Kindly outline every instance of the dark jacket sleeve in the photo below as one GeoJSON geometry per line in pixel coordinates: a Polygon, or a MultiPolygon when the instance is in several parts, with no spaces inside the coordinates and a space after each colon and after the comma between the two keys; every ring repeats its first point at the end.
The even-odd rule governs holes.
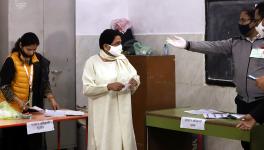
{"type": "Polygon", "coordinates": [[[44,86],[43,84],[44,90],[44,96],[48,96],[46,95],[52,93],[52,92],[49,79],[49,74],[50,70],[49,69],[50,61],[44,57],[43,56],[41,64],[42,74],[42,78],[43,82],[44,86]]]}
{"type": "Polygon", "coordinates": [[[5,85],[10,85],[14,77],[15,73],[15,68],[14,63],[12,59],[13,58],[8,57],[2,67],[0,74],[1,81],[0,83],[0,87],[4,86],[5,85]]]}
{"type": "Polygon", "coordinates": [[[48,60],[40,54],[36,53],[36,55],[39,60],[39,62],[35,64],[34,63],[34,68],[33,93],[33,105],[43,108],[44,107],[44,103],[43,98],[45,97],[45,93],[48,86],[49,88],[50,83],[49,82],[49,60],[48,60]]]}
{"type": "Polygon", "coordinates": [[[232,53],[232,44],[233,40],[231,39],[227,39],[229,40],[215,41],[188,41],[188,43],[186,49],[190,51],[197,52],[205,54],[223,54],[228,55],[232,53]]]}
{"type": "Polygon", "coordinates": [[[1,70],[0,75],[0,89],[4,96],[7,101],[9,102],[13,101],[15,96],[11,88],[11,83],[14,77],[15,73],[15,68],[13,60],[9,57],[8,57],[5,62],[1,70]]]}

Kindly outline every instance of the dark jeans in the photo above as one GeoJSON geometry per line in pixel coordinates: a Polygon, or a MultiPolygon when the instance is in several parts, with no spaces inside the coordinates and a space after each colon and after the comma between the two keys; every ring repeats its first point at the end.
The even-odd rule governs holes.
{"type": "Polygon", "coordinates": [[[40,133],[36,134],[27,135],[27,130],[25,126],[21,127],[18,127],[6,128],[2,130],[3,136],[3,149],[6,150],[44,150],[46,149],[46,145],[44,136],[45,135],[40,133]]]}
{"type": "MultiPolygon", "coordinates": [[[[264,97],[263,99],[261,98],[256,101],[251,103],[247,103],[243,101],[241,96],[238,95],[237,97],[236,95],[235,102],[237,106],[237,113],[242,114],[247,114],[249,113],[254,109],[260,104],[264,102],[264,97]]],[[[244,149],[245,150],[250,150],[250,143],[248,142],[241,141],[242,146],[244,149]]]]}

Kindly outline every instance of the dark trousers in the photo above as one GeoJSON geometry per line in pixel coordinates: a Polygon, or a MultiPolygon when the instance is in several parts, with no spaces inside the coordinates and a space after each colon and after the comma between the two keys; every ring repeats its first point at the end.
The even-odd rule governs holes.
{"type": "MultiPolygon", "coordinates": [[[[251,103],[247,103],[243,101],[241,96],[238,95],[237,97],[236,95],[235,102],[237,106],[237,113],[242,114],[247,114],[249,113],[254,109],[260,104],[263,102],[264,102],[264,98],[263,100],[261,99],[260,99],[256,101],[251,103]]],[[[250,150],[250,143],[248,142],[241,141],[241,144],[244,149],[245,150],[250,150]]]]}
{"type": "Polygon", "coordinates": [[[18,127],[6,128],[2,130],[3,136],[3,149],[6,150],[44,150],[46,149],[46,145],[45,141],[44,134],[40,133],[36,134],[27,135],[27,130],[25,126],[21,127],[18,127]]]}

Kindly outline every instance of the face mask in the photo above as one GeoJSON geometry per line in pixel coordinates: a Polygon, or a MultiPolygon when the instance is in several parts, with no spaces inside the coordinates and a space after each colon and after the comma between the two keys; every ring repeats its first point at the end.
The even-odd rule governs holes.
{"type": "Polygon", "coordinates": [[[28,58],[34,57],[32,56],[35,54],[29,55],[27,55],[21,48],[20,51],[23,57],[28,58]]]}
{"type": "Polygon", "coordinates": [[[262,36],[260,37],[264,37],[264,25],[263,27],[262,22],[260,22],[258,26],[255,27],[256,31],[262,36]]]}
{"type": "Polygon", "coordinates": [[[250,32],[251,28],[249,26],[250,23],[246,25],[243,25],[239,24],[239,29],[241,34],[245,36],[250,32]]]}
{"type": "Polygon", "coordinates": [[[110,49],[108,52],[114,56],[118,57],[119,56],[123,54],[121,54],[122,52],[122,45],[121,44],[117,46],[112,46],[110,45],[111,48],[110,49]]]}

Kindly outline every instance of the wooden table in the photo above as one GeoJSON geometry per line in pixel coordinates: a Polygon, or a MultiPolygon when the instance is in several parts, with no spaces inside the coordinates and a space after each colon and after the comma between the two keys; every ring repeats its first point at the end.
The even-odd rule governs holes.
{"type": "Polygon", "coordinates": [[[264,146],[264,141],[263,143],[264,135],[264,126],[262,125],[258,125],[254,127],[251,131],[243,131],[235,127],[239,121],[238,120],[226,119],[214,119],[206,120],[205,126],[205,130],[200,130],[186,129],[180,128],[180,125],[181,117],[183,117],[203,118],[203,116],[201,115],[194,115],[187,113],[183,112],[186,110],[191,110],[194,108],[175,108],[173,109],[167,109],[154,111],[150,111],[146,113],[146,123],[147,129],[153,127],[161,129],[164,129],[176,131],[180,131],[182,134],[187,133],[198,134],[212,136],[225,138],[229,139],[247,141],[251,143],[251,150],[263,150],[264,146]]]}
{"type": "Polygon", "coordinates": [[[88,114],[86,114],[82,116],[69,116],[51,117],[45,117],[44,114],[36,112],[32,113],[30,114],[32,114],[32,118],[30,119],[23,119],[5,120],[0,120],[0,128],[9,128],[21,126],[26,126],[28,122],[41,121],[49,120],[53,120],[53,122],[57,122],[57,142],[57,149],[59,150],[61,149],[60,138],[60,122],[65,121],[77,120],[81,119],[85,119],[86,121],[86,136],[85,140],[86,146],[87,148],[88,136],[88,114]]]}

